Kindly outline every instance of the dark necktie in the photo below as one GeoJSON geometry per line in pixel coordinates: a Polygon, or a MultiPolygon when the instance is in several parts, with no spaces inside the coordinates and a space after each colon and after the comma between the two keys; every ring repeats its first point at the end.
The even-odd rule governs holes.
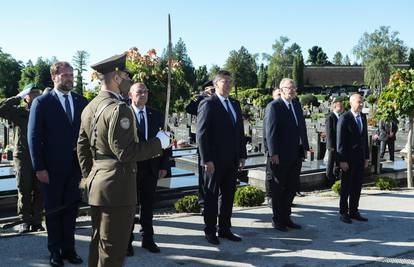
{"type": "Polygon", "coordinates": [[[68,95],[63,95],[65,99],[65,108],[66,114],[68,118],[70,123],[72,123],[72,112],[69,100],[68,95]]]}
{"type": "Polygon", "coordinates": [[[294,113],[293,108],[291,103],[289,103],[288,106],[289,109],[294,120],[295,120],[295,124],[298,125],[298,123],[294,113]]]}
{"type": "Polygon", "coordinates": [[[356,117],[356,119],[358,127],[359,132],[361,133],[363,128],[360,114],[359,113],[356,117]]]}
{"type": "Polygon", "coordinates": [[[232,112],[230,108],[230,106],[228,100],[229,99],[225,99],[224,101],[226,106],[227,111],[229,114],[231,118],[233,124],[234,126],[236,122],[232,112]]]}
{"type": "Polygon", "coordinates": [[[139,127],[140,133],[141,133],[143,138],[146,140],[145,133],[145,120],[144,115],[142,110],[140,110],[139,113],[139,127]]]}

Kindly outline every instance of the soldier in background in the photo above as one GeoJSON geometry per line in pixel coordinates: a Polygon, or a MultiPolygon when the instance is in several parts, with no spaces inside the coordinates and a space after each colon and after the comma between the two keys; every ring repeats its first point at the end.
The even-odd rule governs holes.
{"type": "Polygon", "coordinates": [[[137,133],[135,116],[133,111],[123,100],[122,95],[126,95],[130,89],[131,83],[129,72],[125,67],[126,59],[126,54],[121,54],[104,60],[91,67],[98,72],[98,77],[102,83],[100,92],[88,105],[82,113],[80,130],[77,149],[83,177],[86,178],[86,189],[88,193],[88,202],[91,207],[92,234],[89,252],[89,266],[97,266],[118,267],[122,266],[130,237],[137,200],[137,188],[136,183],[137,161],[145,160],[162,155],[162,150],[170,146],[169,134],[160,130],[155,137],[143,142],[139,141],[137,133]]]}
{"type": "MultiPolygon", "coordinates": [[[[215,92],[215,88],[212,81],[211,80],[206,82],[201,86],[204,90],[202,93],[194,97],[189,104],[185,107],[186,112],[192,116],[197,116],[198,107],[201,101],[206,98],[214,94],[215,92]]],[[[198,203],[200,206],[203,214],[204,202],[203,181],[204,181],[203,176],[203,169],[201,165],[199,151],[197,151],[198,155],[198,168],[199,186],[198,199],[198,203]]],[[[194,139],[196,138],[196,134],[194,132],[194,139]]]]}
{"type": "Polygon", "coordinates": [[[41,90],[32,83],[26,86],[18,95],[3,100],[0,104],[0,117],[12,122],[14,126],[14,150],[13,157],[18,193],[18,197],[17,212],[23,222],[18,233],[25,233],[31,231],[44,231],[41,221],[41,215],[43,208],[43,195],[40,182],[37,179],[31,163],[27,140],[27,127],[28,123],[30,106],[35,98],[40,95],[41,90]],[[22,100],[24,101],[24,105],[20,106],[22,100]]]}

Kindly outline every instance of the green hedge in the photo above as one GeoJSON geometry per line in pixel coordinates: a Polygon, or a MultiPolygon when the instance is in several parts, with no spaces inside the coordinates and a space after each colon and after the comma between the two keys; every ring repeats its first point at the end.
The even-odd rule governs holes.
{"type": "Polygon", "coordinates": [[[376,187],[377,187],[381,190],[391,190],[397,186],[396,181],[388,177],[379,177],[376,181],[376,187]]]}
{"type": "Polygon", "coordinates": [[[332,186],[331,188],[333,192],[334,191],[337,195],[340,195],[341,184],[341,180],[337,180],[332,186]]]}
{"type": "Polygon", "coordinates": [[[240,187],[236,190],[235,197],[235,204],[236,206],[247,207],[259,206],[260,205],[264,202],[265,198],[265,193],[259,189],[253,186],[242,186],[244,187],[240,187]]]}
{"type": "Polygon", "coordinates": [[[190,195],[182,198],[175,202],[174,206],[177,212],[182,213],[196,213],[200,212],[200,207],[198,203],[198,197],[195,195],[190,195]]]}

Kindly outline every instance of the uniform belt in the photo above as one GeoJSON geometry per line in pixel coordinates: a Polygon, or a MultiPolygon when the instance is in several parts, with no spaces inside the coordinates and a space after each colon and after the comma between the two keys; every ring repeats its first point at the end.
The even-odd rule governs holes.
{"type": "Polygon", "coordinates": [[[109,160],[107,159],[117,160],[114,156],[101,154],[97,152],[95,158],[95,160],[109,160]]]}

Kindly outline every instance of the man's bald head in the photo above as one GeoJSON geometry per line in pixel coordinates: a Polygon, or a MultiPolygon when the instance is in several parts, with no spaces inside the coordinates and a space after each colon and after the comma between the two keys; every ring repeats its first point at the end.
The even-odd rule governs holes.
{"type": "Polygon", "coordinates": [[[350,102],[351,110],[354,112],[358,113],[362,111],[364,99],[363,98],[360,94],[356,93],[355,93],[350,96],[350,102]]]}

